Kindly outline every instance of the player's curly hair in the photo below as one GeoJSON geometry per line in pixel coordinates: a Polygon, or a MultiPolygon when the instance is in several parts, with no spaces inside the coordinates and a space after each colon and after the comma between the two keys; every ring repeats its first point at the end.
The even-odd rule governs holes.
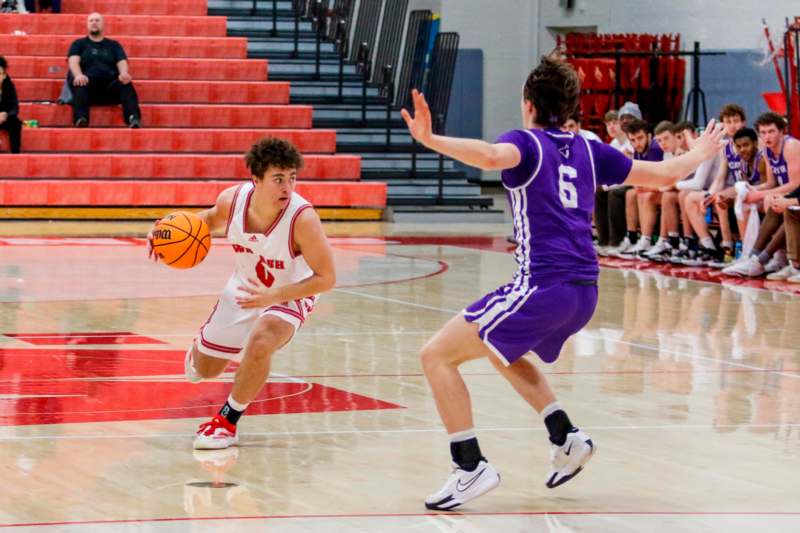
{"type": "Polygon", "coordinates": [[[303,158],[295,146],[286,140],[275,137],[265,137],[252,145],[249,151],[244,156],[245,162],[252,175],[259,179],[263,178],[265,173],[269,167],[274,167],[282,169],[294,169],[299,170],[303,165],[303,158]]]}
{"type": "Polygon", "coordinates": [[[744,109],[740,105],[732,103],[728,103],[722,107],[719,115],[719,119],[722,120],[727,117],[734,117],[739,116],[743,123],[746,121],[746,117],[744,109]]]}
{"type": "Polygon", "coordinates": [[[564,61],[552,56],[543,56],[539,64],[529,75],[524,86],[523,97],[534,105],[536,112],[536,123],[543,126],[556,127],[562,126],[570,116],[574,114],[578,108],[580,96],[580,81],[577,73],[572,66],[564,61]]]}

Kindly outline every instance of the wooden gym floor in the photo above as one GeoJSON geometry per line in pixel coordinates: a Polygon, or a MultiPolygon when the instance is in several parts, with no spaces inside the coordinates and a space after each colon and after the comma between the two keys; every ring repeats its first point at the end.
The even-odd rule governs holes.
{"type": "Polygon", "coordinates": [[[603,268],[599,307],[589,327],[569,342],[558,362],[545,369],[569,415],[598,443],[598,453],[579,477],[554,491],[544,487],[550,449],[542,423],[486,361],[464,365],[483,451],[503,475],[498,489],[450,514],[426,513],[422,502],[449,474],[448,444],[418,362],[419,347],[453,313],[510,278],[514,265],[504,240],[506,225],[329,224],[339,272],[339,287],[325,297],[292,345],[275,356],[272,379],[240,424],[241,446],[220,452],[192,452],[192,433],[226,398],[228,378],[193,386],[182,379],[182,358],[186,347],[207,316],[232,267],[231,249],[218,240],[204,263],[192,271],[175,271],[147,262],[140,237],[148,224],[26,223],[0,224],[0,469],[5,486],[0,493],[0,529],[40,531],[430,531],[435,532],[800,530],[800,327],[800,296],[783,292],[670,277],[659,272],[603,268]],[[40,239],[55,234],[73,238],[40,239]]]}

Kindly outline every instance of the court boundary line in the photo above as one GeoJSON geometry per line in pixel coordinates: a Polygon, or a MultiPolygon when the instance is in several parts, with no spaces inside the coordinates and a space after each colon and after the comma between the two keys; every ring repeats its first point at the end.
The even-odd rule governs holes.
{"type": "Polygon", "coordinates": [[[277,520],[282,519],[303,520],[318,520],[336,518],[354,518],[359,519],[439,516],[456,517],[483,516],[546,516],[550,515],[565,516],[671,516],[686,517],[719,516],[723,517],[732,516],[800,516],[800,511],[644,511],[529,511],[507,512],[448,512],[393,513],[361,513],[294,515],[288,514],[240,516],[194,517],[172,517],[129,519],[117,519],[77,521],[43,522],[0,524],[0,528],[31,527],[45,527],[77,525],[124,524],[169,522],[205,522],[229,520],[277,520]]]}

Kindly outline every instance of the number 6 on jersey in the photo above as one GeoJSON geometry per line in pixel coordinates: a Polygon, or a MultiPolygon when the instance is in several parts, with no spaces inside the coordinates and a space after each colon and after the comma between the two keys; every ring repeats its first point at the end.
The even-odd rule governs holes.
{"type": "Polygon", "coordinates": [[[561,201],[565,208],[578,208],[578,194],[575,185],[566,179],[577,179],[577,172],[575,168],[565,165],[559,165],[558,169],[559,183],[559,196],[561,201]]]}

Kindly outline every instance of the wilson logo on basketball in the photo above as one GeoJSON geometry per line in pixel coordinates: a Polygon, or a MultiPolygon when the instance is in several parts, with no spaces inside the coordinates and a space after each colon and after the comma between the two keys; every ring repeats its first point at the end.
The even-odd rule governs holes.
{"type": "Polygon", "coordinates": [[[170,229],[160,228],[153,231],[153,238],[158,239],[171,240],[172,238],[170,229]]]}

